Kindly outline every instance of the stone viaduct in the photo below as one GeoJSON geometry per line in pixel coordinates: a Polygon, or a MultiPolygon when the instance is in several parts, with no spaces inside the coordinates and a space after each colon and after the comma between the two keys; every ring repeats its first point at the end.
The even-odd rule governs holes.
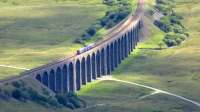
{"type": "Polygon", "coordinates": [[[140,38],[140,32],[143,25],[142,19],[143,11],[143,0],[138,0],[137,8],[135,13],[130,15],[123,21],[110,30],[108,34],[100,41],[95,43],[95,46],[91,49],[83,53],[64,59],[39,67],[29,71],[26,74],[31,76],[45,86],[54,92],[57,93],[75,92],[81,89],[81,86],[86,84],[96,79],[106,75],[110,75],[113,70],[118,67],[122,60],[124,60],[133,50],[137,44],[140,38]]]}

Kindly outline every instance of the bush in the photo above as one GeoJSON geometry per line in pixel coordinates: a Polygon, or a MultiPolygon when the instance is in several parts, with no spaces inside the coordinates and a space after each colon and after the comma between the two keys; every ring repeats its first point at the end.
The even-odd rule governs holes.
{"type": "Polygon", "coordinates": [[[21,86],[21,84],[17,81],[13,82],[12,81],[12,85],[17,88],[20,88],[21,86]]]}
{"type": "Polygon", "coordinates": [[[163,41],[167,44],[168,47],[170,47],[178,45],[183,41],[185,40],[185,36],[180,34],[175,34],[173,35],[167,34],[164,39],[163,41]]]}
{"type": "Polygon", "coordinates": [[[156,0],[156,3],[159,4],[163,4],[167,5],[170,4],[169,0],[156,0]]]}
{"type": "Polygon", "coordinates": [[[69,103],[65,106],[71,109],[75,109],[74,105],[71,103],[69,103]]]}
{"type": "Polygon", "coordinates": [[[165,15],[170,15],[172,12],[172,8],[168,6],[162,4],[158,4],[154,7],[157,9],[165,15]]]}
{"type": "Polygon", "coordinates": [[[183,41],[181,38],[176,38],[175,40],[177,43],[177,45],[181,44],[182,40],[183,41]]]}
{"type": "Polygon", "coordinates": [[[70,97],[69,100],[70,103],[73,104],[75,108],[80,108],[81,106],[81,102],[75,97],[70,97]]]}
{"type": "Polygon", "coordinates": [[[175,40],[171,39],[164,39],[164,41],[168,47],[176,46],[177,44],[175,40]]]}
{"type": "Polygon", "coordinates": [[[185,28],[182,24],[181,21],[183,18],[183,17],[174,12],[173,7],[174,7],[173,2],[175,1],[171,0],[156,0],[156,4],[155,8],[162,12],[165,16],[158,21],[157,20],[153,23],[163,31],[167,33],[172,32],[172,31],[176,34],[171,35],[169,34],[165,35],[164,39],[163,40],[168,47],[179,45],[181,42],[185,40],[185,38],[189,36],[189,34],[185,32],[185,28]]]}
{"type": "Polygon", "coordinates": [[[175,16],[177,19],[182,20],[184,18],[173,11],[172,15],[170,16],[175,16]]]}
{"type": "Polygon", "coordinates": [[[56,100],[57,98],[58,103],[63,105],[66,106],[68,105],[67,98],[65,96],[61,95],[56,95],[56,100]]]}
{"type": "Polygon", "coordinates": [[[111,20],[106,23],[106,27],[107,29],[112,28],[115,24],[115,22],[111,20]]]}
{"type": "MultiPolygon", "coordinates": [[[[114,26],[126,17],[131,11],[131,6],[130,1],[126,0],[104,0],[103,3],[110,6],[110,10],[106,12],[105,17],[104,17],[97,23],[86,30],[85,32],[82,36],[83,39],[81,40],[87,40],[89,39],[96,34],[97,30],[98,30],[103,27],[107,28],[108,29],[114,26]]],[[[77,39],[77,43],[83,43],[78,40],[77,39]]]]}
{"type": "Polygon", "coordinates": [[[107,17],[105,17],[101,19],[100,23],[103,28],[109,20],[109,18],[107,17]]]}
{"type": "Polygon", "coordinates": [[[82,106],[82,101],[78,99],[77,95],[73,93],[69,92],[71,93],[65,94],[58,94],[57,93],[56,98],[58,102],[58,103],[66,107],[68,107],[72,109],[79,108],[82,106]]]}
{"type": "Polygon", "coordinates": [[[174,16],[170,16],[170,19],[171,23],[175,24],[179,24],[180,26],[181,22],[181,21],[178,17],[174,16]]]}
{"type": "Polygon", "coordinates": [[[91,36],[92,36],[96,33],[96,29],[94,27],[90,27],[87,31],[87,33],[91,36]]]}
{"type": "Polygon", "coordinates": [[[22,81],[14,81],[13,83],[12,81],[12,86],[16,87],[17,88],[24,88],[25,86],[24,82],[22,81]]]}
{"type": "Polygon", "coordinates": [[[158,20],[154,21],[154,24],[158,27],[163,31],[167,33],[172,31],[172,27],[170,23],[163,21],[156,21],[158,20]]]}
{"type": "Polygon", "coordinates": [[[52,106],[58,107],[62,106],[57,102],[57,99],[53,97],[49,97],[47,101],[48,104],[52,106]]]}
{"type": "Polygon", "coordinates": [[[114,4],[114,0],[104,0],[103,3],[107,5],[112,6],[114,4]]]}
{"type": "Polygon", "coordinates": [[[79,38],[78,38],[73,42],[80,44],[84,44],[84,43],[83,39],[79,38]]]}
{"type": "Polygon", "coordinates": [[[186,33],[183,34],[187,37],[189,37],[189,33],[184,32],[186,33]]]}
{"type": "Polygon", "coordinates": [[[173,29],[174,33],[177,33],[184,34],[185,31],[182,27],[182,26],[175,24],[177,25],[173,25],[173,29]]]}
{"type": "Polygon", "coordinates": [[[15,99],[20,100],[22,98],[22,94],[20,90],[16,89],[12,91],[12,97],[15,99]]]}

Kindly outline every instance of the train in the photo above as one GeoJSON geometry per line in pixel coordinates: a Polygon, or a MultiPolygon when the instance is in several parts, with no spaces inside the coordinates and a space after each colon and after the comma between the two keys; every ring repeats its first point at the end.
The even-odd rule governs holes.
{"type": "Polygon", "coordinates": [[[94,43],[87,45],[87,46],[82,48],[78,50],[77,51],[77,55],[78,55],[87,51],[93,48],[94,48],[95,44],[96,43],[94,43]]]}

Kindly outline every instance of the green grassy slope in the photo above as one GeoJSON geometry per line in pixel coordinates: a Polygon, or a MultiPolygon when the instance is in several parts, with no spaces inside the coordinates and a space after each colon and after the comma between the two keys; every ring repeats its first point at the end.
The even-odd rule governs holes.
{"type": "Polygon", "coordinates": [[[198,112],[198,108],[186,102],[180,100],[176,98],[165,95],[159,94],[151,96],[145,97],[143,96],[149,95],[152,91],[142,88],[139,87],[126,84],[120,82],[108,81],[99,82],[97,81],[82,89],[79,94],[80,98],[84,99],[87,103],[88,104],[87,108],[76,110],[79,112],[131,112],[178,112],[182,112],[181,110],[185,110],[183,112],[198,112]]]}
{"type": "MultiPolygon", "coordinates": [[[[102,4],[102,0],[91,0],[85,1],[79,0],[75,1],[73,0],[69,0],[61,1],[57,3],[53,0],[7,0],[6,4],[0,1],[0,49],[0,65],[10,65],[19,67],[32,68],[47,63],[56,59],[71,55],[73,53],[82,46],[77,44],[73,43],[75,39],[80,37],[87,28],[92,24],[96,22],[105,15],[106,10],[106,6],[102,4]],[[17,5],[12,5],[13,2],[17,3],[17,5]]],[[[16,74],[24,70],[12,70],[14,69],[0,67],[0,79],[7,75],[16,74]]]]}
{"type": "Polygon", "coordinates": [[[35,103],[31,102],[20,102],[20,103],[17,101],[10,101],[6,102],[0,102],[0,108],[1,112],[70,112],[72,111],[66,108],[57,109],[55,108],[51,108],[45,107],[35,103]]]}
{"type": "MultiPolygon", "coordinates": [[[[181,95],[193,100],[200,102],[200,98],[199,94],[200,90],[200,75],[199,77],[200,71],[199,67],[200,65],[200,55],[199,48],[200,50],[199,40],[200,42],[199,33],[199,17],[198,13],[200,10],[199,6],[200,1],[196,0],[176,0],[178,1],[176,9],[180,14],[184,16],[184,22],[189,31],[191,37],[187,40],[181,45],[177,47],[167,49],[159,50],[155,50],[151,48],[159,48],[158,44],[162,39],[164,35],[161,31],[150,23],[148,24],[151,34],[147,40],[139,44],[137,48],[116,70],[112,75],[116,78],[129,81],[136,82],[169,91],[176,94],[181,95]]],[[[99,82],[97,81],[82,88],[82,89],[79,93],[80,98],[84,99],[88,104],[89,107],[86,109],[75,110],[77,111],[86,112],[133,112],[133,111],[140,112],[199,112],[200,110],[193,105],[173,97],[159,94],[142,99],[140,99],[143,95],[148,95],[151,91],[138,87],[116,82],[111,81],[107,81],[99,82]]],[[[32,108],[39,108],[35,111],[42,111],[40,112],[51,111],[46,108],[38,106],[33,103],[32,108]]],[[[22,108],[18,108],[20,112],[22,112],[22,108]]],[[[22,103],[16,105],[24,105],[22,103]]],[[[15,105],[13,102],[10,104],[15,105]]],[[[53,111],[57,110],[50,110],[53,111]]]]}
{"type": "MultiPolygon", "coordinates": [[[[116,78],[120,79],[139,83],[151,86],[177,94],[193,100],[199,102],[200,102],[200,94],[199,96],[200,88],[200,75],[199,77],[200,71],[200,47],[199,40],[200,42],[199,33],[199,13],[200,9],[199,6],[200,1],[192,0],[185,0],[183,3],[183,0],[177,0],[176,11],[180,14],[185,18],[183,22],[187,27],[191,37],[187,40],[181,45],[177,47],[160,50],[156,50],[153,48],[159,48],[158,43],[162,41],[164,33],[162,32],[152,24],[148,23],[151,34],[148,39],[140,43],[132,54],[120,65],[112,75],[116,78]]],[[[140,112],[199,112],[200,109],[189,103],[175,98],[174,97],[158,94],[153,96],[146,98],[142,100],[136,100],[132,98],[131,103],[128,99],[117,101],[115,97],[115,101],[109,100],[110,105],[104,106],[95,107],[85,110],[88,112],[92,111],[101,112],[101,111],[108,112],[124,111],[129,112],[135,111],[140,112]],[[124,101],[126,104],[121,103],[124,101]]],[[[104,101],[103,97],[108,95],[112,98],[117,92],[111,90],[110,92],[105,95],[100,92],[106,90],[107,86],[103,86],[97,91],[102,84],[98,85],[95,84],[89,88],[86,94],[91,97],[87,98],[86,96],[86,101],[90,102],[93,104],[103,103],[108,101],[104,101]],[[95,96],[99,95],[99,97],[95,96]]],[[[119,99],[123,96],[129,96],[129,92],[132,90],[123,90],[119,99]]],[[[143,90],[139,90],[132,93],[140,92],[143,90]]],[[[126,88],[127,87],[123,87],[119,89],[126,88]]],[[[113,82],[106,82],[109,83],[113,82]]]]}
{"type": "Polygon", "coordinates": [[[85,0],[87,1],[79,0],[0,0],[0,5],[7,6],[14,5],[12,6],[24,5],[28,6],[26,5],[42,5],[40,4],[47,5],[45,4],[49,5],[50,4],[55,5],[55,3],[60,4],[73,4],[71,5],[78,4],[91,5],[95,4],[94,5],[100,4],[98,5],[102,5],[102,1],[100,0],[85,0]]]}
{"type": "MultiPolygon", "coordinates": [[[[176,8],[177,12],[184,16],[184,22],[191,36],[192,37],[187,40],[181,45],[177,47],[168,49],[158,50],[154,50],[150,49],[153,45],[155,48],[158,44],[158,41],[151,41],[160,38],[159,33],[154,33],[157,35],[152,35],[149,41],[141,43],[137,48],[135,52],[129,58],[125,60],[121,66],[117,70],[114,74],[115,77],[122,79],[136,82],[148,85],[170,91],[177,94],[182,95],[189,98],[200,102],[200,98],[199,94],[200,90],[200,76],[199,78],[200,71],[199,66],[200,68],[200,47],[199,40],[200,42],[199,34],[200,36],[199,29],[199,19],[200,15],[197,13],[200,11],[199,4],[196,0],[190,1],[192,0],[185,0],[183,3],[183,0],[176,0],[180,2],[178,2],[176,8]],[[148,47],[146,43],[150,44],[150,48],[148,44],[148,47]]],[[[157,30],[152,32],[158,32],[157,30]]]]}

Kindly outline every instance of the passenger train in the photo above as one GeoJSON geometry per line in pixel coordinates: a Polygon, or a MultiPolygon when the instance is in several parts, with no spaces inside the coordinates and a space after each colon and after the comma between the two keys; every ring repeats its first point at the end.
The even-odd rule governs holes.
{"type": "Polygon", "coordinates": [[[78,50],[77,51],[77,55],[78,55],[87,51],[91,49],[95,46],[95,43],[94,43],[87,45],[87,46],[82,48],[78,50]]]}

